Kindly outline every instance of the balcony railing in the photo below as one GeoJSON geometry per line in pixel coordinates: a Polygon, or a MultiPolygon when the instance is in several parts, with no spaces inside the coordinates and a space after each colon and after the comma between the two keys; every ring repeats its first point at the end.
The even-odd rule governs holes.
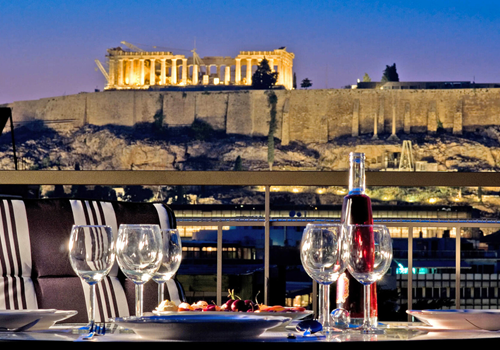
{"type": "MultiPolygon", "coordinates": [[[[222,226],[263,226],[265,230],[265,242],[264,277],[266,282],[264,286],[264,303],[268,300],[270,226],[305,226],[308,222],[329,220],[324,218],[304,218],[300,220],[275,219],[271,217],[270,198],[270,186],[346,186],[348,182],[348,172],[323,172],[305,171],[293,172],[271,171],[245,172],[199,171],[0,171],[0,184],[7,185],[97,185],[118,186],[135,185],[158,186],[265,186],[265,212],[263,218],[231,219],[214,219],[178,220],[181,226],[218,226],[217,253],[217,303],[221,303],[222,287],[222,226]]],[[[487,172],[481,173],[432,172],[366,172],[366,186],[433,187],[437,186],[470,187],[496,187],[500,185],[500,173],[487,172]]],[[[500,228],[500,221],[492,220],[442,219],[396,219],[387,218],[375,220],[390,227],[406,227],[408,231],[408,305],[412,305],[413,235],[413,227],[453,227],[457,233],[455,251],[456,286],[460,286],[460,270],[461,264],[460,233],[462,227],[489,227],[500,228]]],[[[460,305],[460,288],[456,288],[455,297],[457,309],[460,305]]]]}

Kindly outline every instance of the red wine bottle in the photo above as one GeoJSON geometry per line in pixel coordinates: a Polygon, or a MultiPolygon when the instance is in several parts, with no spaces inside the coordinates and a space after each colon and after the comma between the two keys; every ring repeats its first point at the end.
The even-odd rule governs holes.
{"type": "MultiPolygon", "coordinates": [[[[373,224],[372,207],[370,198],[365,192],[366,188],[365,181],[365,155],[362,153],[350,153],[349,188],[348,194],[344,197],[341,216],[341,223],[348,225],[352,224],[367,225],[373,224]]],[[[345,309],[350,313],[351,323],[361,323],[364,317],[364,298],[363,285],[360,283],[346,270],[339,278],[337,282],[336,294],[337,298],[337,308],[341,308],[345,309]]],[[[378,312],[377,305],[376,284],[374,283],[370,286],[371,294],[371,317],[374,322],[377,322],[378,312]]],[[[373,234],[371,230],[367,230],[365,234],[373,234]]]]}

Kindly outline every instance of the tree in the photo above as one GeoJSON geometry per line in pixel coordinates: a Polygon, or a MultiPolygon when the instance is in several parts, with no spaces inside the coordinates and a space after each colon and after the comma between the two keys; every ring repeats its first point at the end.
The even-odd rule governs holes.
{"type": "Polygon", "coordinates": [[[242,164],[242,160],[240,155],[238,155],[235,161],[234,168],[233,166],[233,171],[242,171],[243,169],[242,164]]]}
{"type": "Polygon", "coordinates": [[[399,77],[396,69],[396,65],[395,63],[391,66],[386,65],[386,68],[383,73],[383,78],[382,76],[381,82],[399,82],[399,77]]]}
{"type": "Polygon", "coordinates": [[[366,82],[371,82],[371,78],[370,77],[366,72],[363,77],[363,80],[361,81],[366,82]]]}
{"type": "Polygon", "coordinates": [[[312,81],[310,79],[306,78],[302,80],[301,87],[306,89],[312,86],[312,81]]]}
{"type": "Polygon", "coordinates": [[[293,78],[293,89],[297,89],[297,85],[296,74],[294,71],[293,78]]]}
{"type": "Polygon", "coordinates": [[[252,77],[252,87],[256,89],[271,89],[275,85],[277,80],[278,74],[277,72],[272,72],[267,59],[264,58],[260,63],[257,69],[252,77]]]}

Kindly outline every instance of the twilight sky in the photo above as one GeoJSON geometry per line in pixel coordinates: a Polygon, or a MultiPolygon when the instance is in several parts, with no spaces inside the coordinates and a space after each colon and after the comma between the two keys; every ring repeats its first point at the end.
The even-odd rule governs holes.
{"type": "Polygon", "coordinates": [[[104,89],[105,79],[93,60],[105,61],[106,49],[119,46],[121,41],[126,41],[145,49],[158,46],[188,57],[195,44],[199,56],[236,56],[241,51],[273,50],[282,46],[295,54],[294,67],[298,82],[305,78],[312,80],[313,89],[338,88],[356,83],[367,72],[374,81],[379,81],[386,66],[395,63],[401,81],[475,81],[479,83],[500,82],[500,0],[408,0],[404,1],[318,0],[141,0],[72,1],[50,0],[0,0],[0,103],[67,95],[104,89]]]}

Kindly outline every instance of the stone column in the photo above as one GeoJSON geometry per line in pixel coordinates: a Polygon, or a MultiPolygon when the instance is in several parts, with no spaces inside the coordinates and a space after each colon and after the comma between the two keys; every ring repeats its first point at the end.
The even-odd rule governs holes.
{"type": "Polygon", "coordinates": [[[192,79],[192,83],[193,85],[197,85],[199,81],[198,70],[199,66],[196,64],[194,64],[193,67],[192,79]]]}
{"type": "Polygon", "coordinates": [[[145,83],[145,59],[140,59],[140,84],[142,87],[145,83]]]}
{"type": "Polygon", "coordinates": [[[177,83],[177,58],[172,58],[171,61],[172,64],[171,69],[171,85],[176,85],[177,83]]]}
{"type": "Polygon", "coordinates": [[[463,101],[464,100],[460,99],[457,104],[456,110],[454,115],[453,124],[453,134],[456,135],[461,135],[463,132],[463,101]]]}
{"type": "Polygon", "coordinates": [[[396,102],[393,102],[392,111],[392,130],[391,134],[388,139],[388,140],[392,140],[396,141],[400,139],[397,136],[397,113],[396,102]]]}
{"type": "Polygon", "coordinates": [[[134,67],[134,59],[130,59],[129,61],[130,63],[129,80],[129,85],[133,85],[135,76],[134,67]]]}
{"type": "Polygon", "coordinates": [[[251,85],[252,83],[252,60],[251,58],[247,58],[246,76],[246,85],[251,85]]]}
{"type": "Polygon", "coordinates": [[[285,61],[284,63],[283,76],[283,83],[286,89],[287,87],[288,89],[289,72],[289,67],[288,62],[285,61]]]}
{"type": "Polygon", "coordinates": [[[437,112],[436,103],[435,101],[431,101],[430,103],[428,112],[427,117],[427,129],[428,133],[433,134],[437,133],[438,123],[438,119],[437,112]]]}
{"type": "Polygon", "coordinates": [[[359,136],[359,111],[360,103],[359,99],[356,99],[354,102],[352,118],[352,130],[351,135],[352,137],[356,137],[359,136]]]}
{"type": "Polygon", "coordinates": [[[378,140],[378,127],[377,114],[375,114],[374,117],[374,133],[372,137],[372,139],[376,140],[377,138],[378,140]]]}
{"type": "Polygon", "coordinates": [[[160,85],[165,85],[166,83],[166,58],[161,58],[161,70],[160,81],[160,85]]]}
{"type": "Polygon", "coordinates": [[[238,85],[241,83],[241,59],[237,58],[234,60],[236,61],[235,72],[235,84],[238,85]]]}
{"type": "Polygon", "coordinates": [[[114,87],[115,83],[115,77],[116,73],[115,62],[116,62],[114,58],[111,58],[109,61],[109,66],[108,79],[107,86],[108,88],[113,87],[114,87]]]}
{"type": "Polygon", "coordinates": [[[155,63],[155,59],[153,58],[151,59],[150,60],[150,85],[156,85],[156,80],[155,63]]]}
{"type": "Polygon", "coordinates": [[[184,58],[182,60],[182,83],[185,85],[187,85],[187,77],[188,73],[187,60],[188,59],[184,58]]]}
{"type": "Polygon", "coordinates": [[[224,79],[225,85],[229,85],[231,76],[230,75],[230,67],[231,66],[227,65],[225,67],[225,75],[224,79]]]}
{"type": "Polygon", "coordinates": [[[121,86],[125,85],[124,84],[124,60],[121,58],[118,63],[119,67],[118,68],[118,84],[121,86]]]}
{"type": "Polygon", "coordinates": [[[284,85],[284,81],[283,66],[283,61],[281,58],[278,62],[278,78],[277,85],[284,85]]]}
{"type": "Polygon", "coordinates": [[[405,103],[404,122],[404,131],[406,134],[410,134],[411,132],[411,114],[410,103],[408,102],[405,103]]]}
{"type": "Polygon", "coordinates": [[[272,59],[268,59],[269,67],[270,65],[271,72],[274,72],[274,60],[272,59]]]}

